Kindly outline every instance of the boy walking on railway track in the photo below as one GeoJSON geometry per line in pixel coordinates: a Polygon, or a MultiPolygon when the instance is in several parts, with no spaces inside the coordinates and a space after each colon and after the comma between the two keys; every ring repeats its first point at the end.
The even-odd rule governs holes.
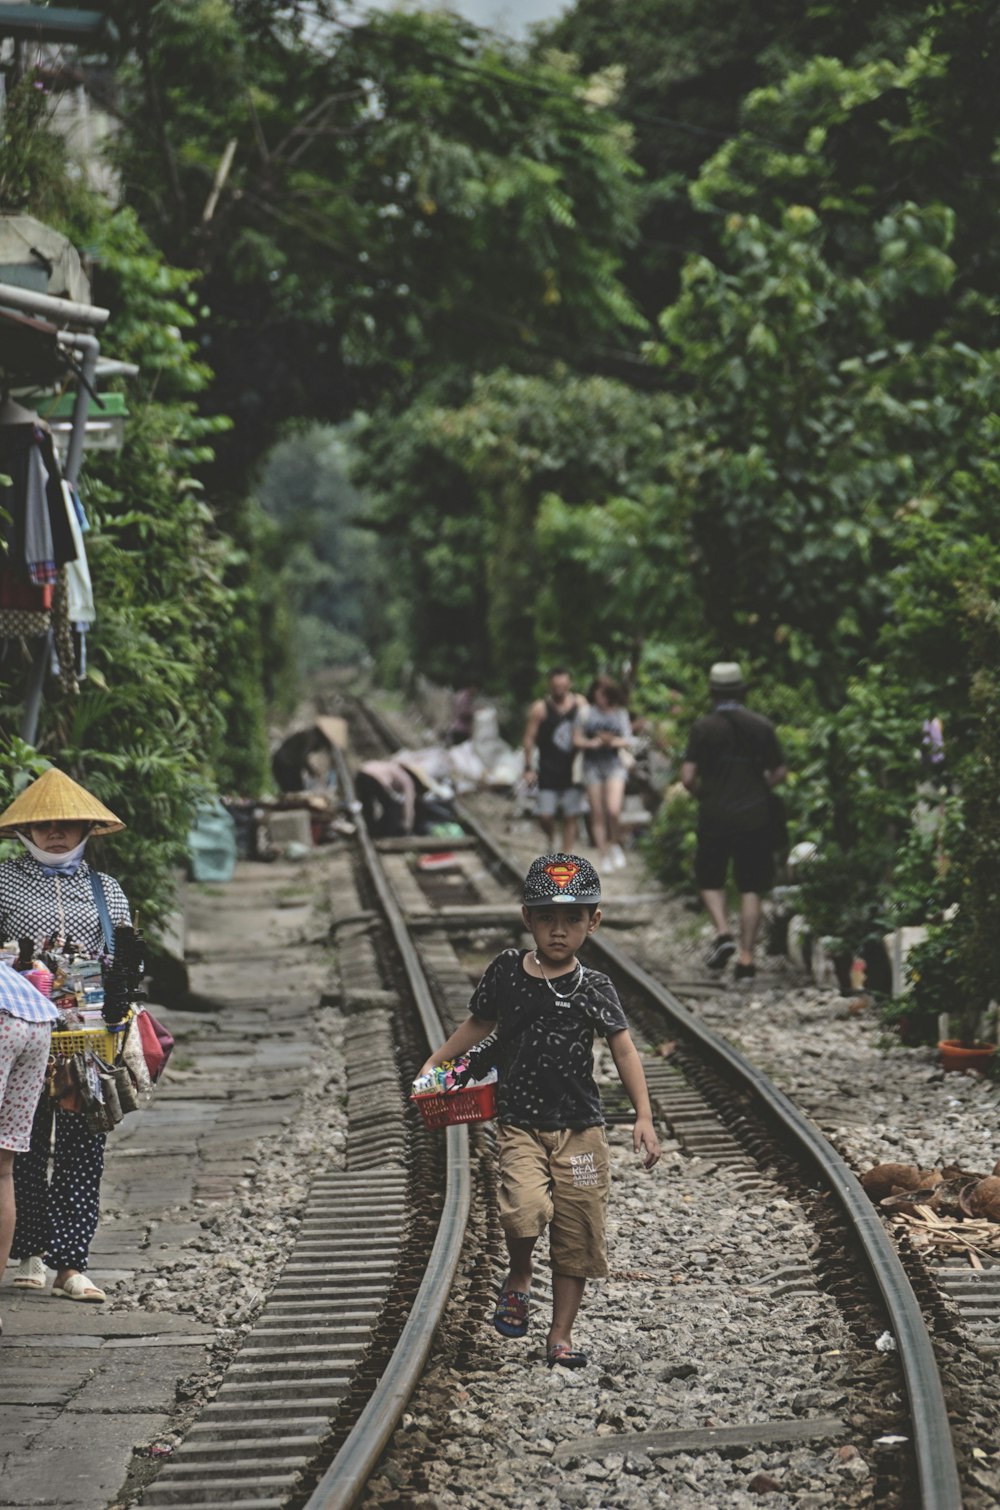
{"type": "Polygon", "coordinates": [[[561,853],[536,858],[525,879],[522,918],[534,942],[533,950],[504,949],[487,968],[473,994],[467,1019],[425,1063],[421,1072],[468,1053],[468,1078],[481,1077],[494,1063],[498,1067],[499,1206],[510,1262],[492,1322],[502,1336],[518,1338],[528,1333],[534,1246],[548,1227],[554,1306],[546,1344],[547,1364],[575,1368],[585,1366],[588,1357],[573,1346],[572,1331],[588,1278],[605,1278],[608,1272],[605,1231],[610,1182],[610,1163],[599,1091],[592,1075],[594,1034],[606,1037],[619,1076],[636,1112],[632,1145],[650,1170],[660,1155],[642,1063],[630,1035],[615,987],[607,976],[578,962],[577,952],[600,925],[600,882],[592,864],[577,855],[561,853]]]}

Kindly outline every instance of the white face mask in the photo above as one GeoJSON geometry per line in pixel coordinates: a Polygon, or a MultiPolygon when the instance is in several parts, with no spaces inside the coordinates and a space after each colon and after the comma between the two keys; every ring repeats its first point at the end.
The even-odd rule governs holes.
{"type": "Polygon", "coordinates": [[[73,850],[60,854],[52,853],[41,849],[35,845],[22,833],[18,831],[18,838],[32,858],[48,869],[74,873],[82,857],[87,843],[87,835],[73,850]]]}

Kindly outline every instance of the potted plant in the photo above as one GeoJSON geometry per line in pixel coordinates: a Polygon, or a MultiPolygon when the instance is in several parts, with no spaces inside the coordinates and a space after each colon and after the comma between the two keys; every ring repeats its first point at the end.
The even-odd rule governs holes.
{"type": "Polygon", "coordinates": [[[975,981],[962,957],[960,940],[957,988],[948,1009],[949,1037],[940,1040],[938,1047],[944,1069],[967,1069],[988,1070],[997,1052],[997,1042],[982,1039],[985,1018],[990,1005],[990,995],[975,981]]]}
{"type": "Polygon", "coordinates": [[[956,915],[951,921],[929,927],[926,939],[912,949],[906,963],[909,989],[898,1001],[900,1013],[911,1012],[915,1020],[929,1029],[941,1014],[948,1015],[950,1035],[937,1041],[944,1069],[987,1068],[996,1050],[996,1045],[982,1042],[978,1037],[987,1002],[980,993],[973,992],[967,979],[967,932],[956,915]]]}

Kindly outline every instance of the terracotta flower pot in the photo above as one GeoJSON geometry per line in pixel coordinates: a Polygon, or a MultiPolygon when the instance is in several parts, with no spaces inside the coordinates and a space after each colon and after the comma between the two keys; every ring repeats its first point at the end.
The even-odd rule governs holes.
{"type": "Polygon", "coordinates": [[[997,1051],[997,1045],[978,1043],[967,1047],[958,1040],[941,1040],[938,1045],[942,1067],[946,1070],[979,1070],[984,1071],[988,1069],[997,1051]]]}

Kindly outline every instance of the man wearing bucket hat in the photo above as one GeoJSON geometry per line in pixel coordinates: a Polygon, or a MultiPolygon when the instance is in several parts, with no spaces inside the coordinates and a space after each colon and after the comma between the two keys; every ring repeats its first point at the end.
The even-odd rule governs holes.
{"type": "MultiPolygon", "coordinates": [[[[93,957],[112,946],[114,927],[131,922],[127,900],[115,879],[92,870],[82,856],[89,838],[118,831],[125,826],[110,810],[65,774],[52,768],[23,791],[0,817],[0,836],[20,839],[25,854],[0,864],[0,936],[7,940],[31,939],[36,945],[58,939],[93,957]]],[[[45,1288],[45,1263],[56,1270],[52,1294],[73,1301],[100,1302],[107,1297],[86,1278],[89,1249],[98,1221],[105,1134],[90,1132],[81,1113],[69,1113],[43,1094],[34,1115],[29,1150],[18,1153],[13,1164],[17,1217],[11,1253],[19,1263],[12,1285],[27,1290],[45,1288]],[[47,1177],[54,1118],[55,1135],[51,1181],[47,1177]]]]}
{"type": "Polygon", "coordinates": [[[773,726],[767,718],[744,707],[746,684],[738,662],[716,662],[710,669],[709,688],[714,707],[693,724],[681,769],[681,781],[698,799],[699,815],[695,875],[703,900],[717,931],[706,961],[708,968],[720,971],[736,953],[735,979],[746,982],[755,976],[754,949],[761,919],[762,895],[772,886],[774,866],[770,814],[770,792],[787,774],[784,757],[773,726]],[[725,888],[730,862],[741,897],[739,944],[730,930],[725,888]]]}

